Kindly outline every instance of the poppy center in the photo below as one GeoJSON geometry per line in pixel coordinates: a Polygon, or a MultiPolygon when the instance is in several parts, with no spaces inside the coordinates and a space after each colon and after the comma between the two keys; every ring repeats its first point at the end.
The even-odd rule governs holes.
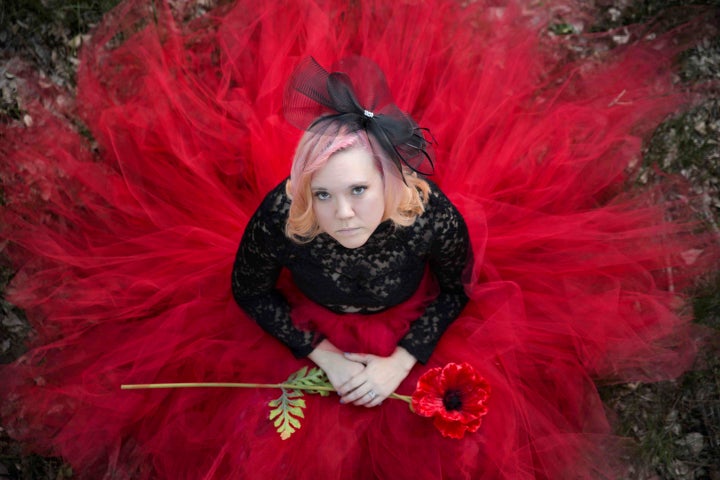
{"type": "Polygon", "coordinates": [[[460,392],[457,390],[451,389],[446,391],[443,397],[443,404],[447,412],[448,411],[456,411],[461,409],[462,405],[462,398],[460,392]]]}

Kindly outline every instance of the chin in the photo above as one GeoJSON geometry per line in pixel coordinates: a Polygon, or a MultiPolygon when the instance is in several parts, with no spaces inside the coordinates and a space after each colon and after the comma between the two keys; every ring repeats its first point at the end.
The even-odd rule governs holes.
{"type": "Polygon", "coordinates": [[[352,238],[343,237],[337,238],[339,237],[333,237],[339,244],[346,248],[351,249],[358,248],[364,245],[367,241],[369,237],[363,236],[359,236],[352,238]]]}

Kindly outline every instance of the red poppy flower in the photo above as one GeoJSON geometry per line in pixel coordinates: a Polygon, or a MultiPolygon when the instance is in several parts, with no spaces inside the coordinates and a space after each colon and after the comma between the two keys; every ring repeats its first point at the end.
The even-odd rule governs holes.
{"type": "Polygon", "coordinates": [[[470,364],[466,363],[459,364],[450,363],[442,367],[432,368],[421,376],[416,389],[412,396],[412,409],[419,415],[434,418],[434,424],[444,436],[458,439],[463,437],[466,432],[476,432],[481,424],[482,418],[487,412],[487,403],[490,393],[490,386],[484,378],[478,374],[470,364]]]}

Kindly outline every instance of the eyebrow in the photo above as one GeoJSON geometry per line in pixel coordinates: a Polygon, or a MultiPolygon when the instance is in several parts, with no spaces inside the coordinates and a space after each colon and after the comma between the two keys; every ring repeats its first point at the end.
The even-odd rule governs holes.
{"type": "MultiPolygon", "coordinates": [[[[368,181],[360,181],[349,185],[344,188],[346,189],[350,189],[362,186],[367,187],[370,182],[368,181]]],[[[311,184],[311,191],[329,191],[329,189],[323,186],[312,186],[311,184]]]]}

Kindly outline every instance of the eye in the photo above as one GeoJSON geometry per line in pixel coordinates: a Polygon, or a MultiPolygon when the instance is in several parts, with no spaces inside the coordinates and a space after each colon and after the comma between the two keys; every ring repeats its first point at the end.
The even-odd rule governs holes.
{"type": "Polygon", "coordinates": [[[356,186],[352,188],[352,194],[355,195],[360,195],[366,191],[367,190],[367,186],[361,185],[360,186],[356,186]]]}
{"type": "Polygon", "coordinates": [[[326,200],[330,198],[330,194],[328,192],[322,191],[316,191],[314,194],[315,198],[322,201],[322,200],[326,200]]]}

